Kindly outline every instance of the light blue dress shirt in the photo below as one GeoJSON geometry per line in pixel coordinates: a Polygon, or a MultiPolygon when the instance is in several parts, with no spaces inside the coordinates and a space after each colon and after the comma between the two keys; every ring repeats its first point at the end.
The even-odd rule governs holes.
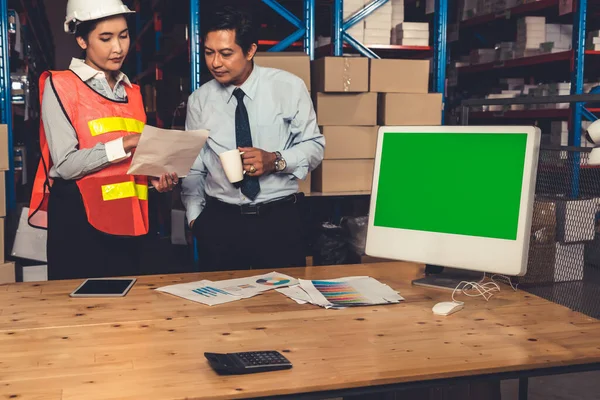
{"type": "Polygon", "coordinates": [[[230,204],[252,204],[273,201],[298,192],[297,178],[302,180],[321,163],[324,154],[325,140],[319,129],[310,95],[303,80],[288,72],[276,69],[261,67],[255,64],[252,73],[240,88],[245,92],[244,103],[247,109],[252,135],[253,147],[269,152],[279,151],[288,164],[283,172],[260,176],[261,191],[254,201],[246,198],[227,178],[220,162],[219,154],[236,148],[235,121],[236,99],[233,95],[235,86],[224,86],[213,80],[205,84],[191,95],[188,102],[186,130],[208,129],[210,133],[207,143],[201,151],[189,174],[182,182],[182,200],[186,208],[188,221],[194,221],[203,210],[207,196],[213,197],[230,204]]]}

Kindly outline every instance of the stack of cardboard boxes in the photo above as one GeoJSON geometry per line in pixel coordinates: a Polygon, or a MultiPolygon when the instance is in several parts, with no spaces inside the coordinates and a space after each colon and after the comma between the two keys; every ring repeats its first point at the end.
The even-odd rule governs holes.
{"type": "Polygon", "coordinates": [[[7,263],[5,260],[5,228],[6,206],[6,189],[5,172],[9,170],[8,159],[8,130],[6,125],[0,125],[0,284],[11,283],[15,282],[15,263],[7,263]]]}
{"type": "Polygon", "coordinates": [[[330,193],[370,191],[371,187],[376,145],[378,126],[419,125],[441,125],[442,94],[428,94],[429,70],[429,60],[384,60],[353,57],[326,57],[313,62],[313,97],[319,124],[327,142],[325,158],[322,164],[313,174],[312,192],[330,193]]]}
{"type": "Polygon", "coordinates": [[[306,181],[300,183],[300,192],[334,193],[367,192],[371,190],[378,129],[380,125],[441,125],[442,94],[428,94],[429,70],[429,60],[378,60],[361,57],[325,57],[312,62],[304,53],[258,53],[255,58],[257,65],[285,70],[303,79],[312,96],[319,126],[326,140],[326,148],[323,162],[306,181]]]}
{"type": "Polygon", "coordinates": [[[318,123],[327,143],[325,157],[321,165],[313,172],[312,183],[312,192],[332,193],[370,191],[377,136],[377,93],[369,93],[369,59],[361,57],[326,57],[313,62],[312,68],[313,96],[318,123]]]}
{"type": "Polygon", "coordinates": [[[411,60],[371,59],[370,64],[370,91],[379,93],[379,108],[378,121],[379,125],[393,126],[412,125],[441,125],[442,94],[428,92],[429,72],[429,60],[411,60]]]}

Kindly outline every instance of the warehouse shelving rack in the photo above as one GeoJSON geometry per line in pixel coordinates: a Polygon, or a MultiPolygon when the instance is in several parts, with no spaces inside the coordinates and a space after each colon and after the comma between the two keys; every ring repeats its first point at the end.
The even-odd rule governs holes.
{"type": "MultiPolygon", "coordinates": [[[[571,95],[582,95],[583,91],[585,72],[596,70],[600,65],[600,51],[586,50],[585,46],[588,6],[594,5],[593,0],[573,0],[573,11],[559,17],[560,2],[556,0],[542,0],[516,6],[503,12],[474,17],[459,22],[461,32],[474,32],[485,25],[499,27],[508,20],[533,15],[551,15],[564,21],[570,14],[573,25],[573,35],[572,50],[515,59],[500,62],[484,63],[456,68],[460,80],[465,78],[474,81],[481,77],[510,77],[517,73],[532,76],[539,74],[569,77],[571,84],[571,95]]],[[[600,112],[598,108],[586,108],[583,103],[573,103],[569,109],[544,109],[494,112],[490,111],[477,111],[469,113],[470,119],[479,121],[491,121],[500,125],[502,120],[534,121],[539,120],[566,119],[570,121],[569,144],[576,147],[581,145],[581,123],[583,119],[596,120],[596,114],[600,112]]],[[[549,104],[548,99],[541,97],[539,103],[549,104]]],[[[508,102],[503,105],[518,104],[508,102]]]]}
{"type": "MultiPolygon", "coordinates": [[[[54,59],[54,46],[51,31],[45,15],[45,9],[42,0],[0,0],[0,123],[8,125],[8,147],[9,169],[6,173],[6,200],[7,216],[13,216],[17,209],[17,197],[15,169],[15,160],[13,148],[15,143],[14,118],[16,109],[25,107],[21,104],[17,105],[12,105],[11,66],[14,71],[18,65],[11,63],[11,58],[14,54],[10,47],[9,9],[15,10],[21,26],[22,38],[24,45],[22,59],[19,63],[24,69],[30,79],[37,79],[42,71],[53,67],[54,59]]],[[[35,100],[37,96],[37,81],[31,81],[31,99],[35,100]]],[[[31,153],[35,153],[34,149],[29,149],[31,153]]]]}
{"type": "MultiPolygon", "coordinates": [[[[284,50],[291,46],[298,46],[298,41],[302,39],[303,50],[314,60],[315,26],[315,0],[303,0],[303,19],[301,20],[275,0],[263,0],[261,1],[294,26],[297,30],[286,38],[278,42],[270,41],[261,41],[258,45],[273,45],[268,51],[275,52],[284,50]]],[[[200,22],[201,4],[201,0],[190,0],[190,21],[189,25],[191,72],[191,90],[193,91],[200,87],[201,83],[201,59],[202,55],[200,22]]]]}
{"type": "MultiPolygon", "coordinates": [[[[280,51],[290,46],[299,46],[300,39],[303,49],[311,58],[315,57],[315,0],[302,0],[304,5],[302,19],[298,18],[275,0],[261,0],[297,28],[296,32],[279,42],[264,41],[263,45],[274,45],[267,51],[280,51]]],[[[2,103],[1,108],[1,122],[9,125],[9,148],[12,148],[11,110],[10,97],[11,91],[8,46],[8,0],[0,0],[2,11],[0,18],[0,44],[2,48],[0,54],[0,87],[2,103]]],[[[447,12],[448,0],[436,0],[434,51],[434,91],[444,93],[447,50],[446,46],[447,12]]],[[[201,85],[201,57],[200,22],[201,0],[190,0],[189,41],[189,54],[191,75],[190,84],[192,92],[201,85]]],[[[349,36],[345,33],[346,29],[369,15],[388,0],[375,0],[363,10],[344,22],[340,19],[343,5],[342,0],[333,0],[335,11],[333,24],[335,28],[334,41],[337,47],[336,55],[340,55],[339,51],[344,39],[348,40],[349,36]]],[[[133,80],[138,81],[153,74],[160,79],[164,65],[185,53],[186,47],[173,49],[173,53],[159,62],[154,62],[144,70],[140,52],[136,55],[136,76],[133,80]]],[[[138,40],[149,32],[154,32],[156,47],[160,46],[161,26],[160,15],[154,11],[154,18],[143,23],[139,14],[136,17],[136,41],[134,45],[139,49],[142,43],[138,40]]],[[[363,50],[367,49],[370,57],[379,57],[374,51],[428,52],[429,48],[413,48],[404,46],[374,46],[369,49],[351,38],[349,44],[363,50]]],[[[12,211],[16,206],[14,183],[14,161],[11,153],[10,162],[10,170],[7,174],[7,208],[12,211]]],[[[38,34],[36,45],[43,47],[47,36],[44,32],[32,32],[38,34]]],[[[19,0],[24,8],[36,10],[29,3],[34,0],[19,0]]],[[[153,11],[162,0],[152,0],[153,11]]],[[[134,8],[139,9],[140,0],[134,0],[134,8]]],[[[49,60],[45,63],[50,64],[51,55],[41,52],[49,60]]],[[[32,28],[37,29],[36,21],[32,21],[32,28]]]]}
{"type": "MultiPolygon", "coordinates": [[[[334,9],[332,22],[333,28],[332,37],[333,55],[338,56],[343,55],[344,42],[359,51],[362,55],[372,58],[380,58],[379,52],[399,52],[429,54],[430,48],[426,47],[397,46],[393,45],[385,46],[373,46],[367,47],[350,36],[346,31],[354,25],[370,15],[390,0],[374,0],[345,21],[343,19],[343,0],[332,0],[334,9]]],[[[271,51],[282,51],[302,38],[304,51],[313,59],[317,53],[314,47],[315,29],[315,0],[302,0],[304,5],[303,22],[274,0],[261,0],[267,5],[296,27],[297,31],[268,50],[271,51]]],[[[436,6],[434,26],[434,79],[433,91],[441,93],[445,93],[447,54],[446,38],[448,14],[448,0],[436,0],[436,6]]],[[[201,61],[200,25],[201,0],[191,0],[190,7],[190,39],[191,81],[192,90],[197,89],[201,84],[200,73],[201,61]]]]}

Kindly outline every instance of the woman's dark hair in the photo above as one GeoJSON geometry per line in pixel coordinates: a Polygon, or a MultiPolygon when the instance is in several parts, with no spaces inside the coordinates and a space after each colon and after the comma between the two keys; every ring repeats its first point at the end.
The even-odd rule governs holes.
{"type": "Polygon", "coordinates": [[[203,37],[205,43],[208,33],[223,30],[233,30],[236,34],[236,42],[242,49],[245,54],[248,54],[253,44],[258,44],[258,30],[255,25],[252,16],[249,12],[231,7],[232,6],[225,6],[215,11],[207,21],[203,24],[204,28],[203,37]]]}
{"type": "Polygon", "coordinates": [[[94,20],[90,21],[85,21],[76,26],[75,37],[81,37],[87,42],[89,39],[89,34],[96,29],[97,26],[101,20],[94,20]]]}

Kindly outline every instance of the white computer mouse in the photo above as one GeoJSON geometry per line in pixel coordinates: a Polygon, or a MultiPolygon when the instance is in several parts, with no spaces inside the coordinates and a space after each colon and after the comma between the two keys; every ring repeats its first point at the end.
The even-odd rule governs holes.
{"type": "Polygon", "coordinates": [[[437,315],[442,315],[446,316],[454,313],[463,309],[465,303],[461,302],[457,302],[453,301],[451,302],[441,302],[436,304],[432,309],[433,313],[437,315]]]}

